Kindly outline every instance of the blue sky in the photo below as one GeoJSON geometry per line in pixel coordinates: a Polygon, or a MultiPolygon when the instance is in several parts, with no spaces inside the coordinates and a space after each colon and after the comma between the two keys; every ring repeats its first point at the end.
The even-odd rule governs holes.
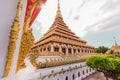
{"type": "Polygon", "coordinates": [[[112,47],[113,43],[114,45],[114,41],[113,37],[116,36],[117,36],[116,39],[119,44],[120,42],[120,31],[118,30],[115,32],[109,32],[98,34],[94,34],[83,37],[83,39],[87,40],[89,44],[91,44],[95,46],[96,47],[103,46],[110,47],[108,48],[112,47]]]}
{"type": "MultiPolygon", "coordinates": [[[[72,31],[76,33],[76,35],[83,39],[85,39],[88,43],[88,44],[92,45],[96,47],[103,45],[107,47],[111,47],[113,45],[114,41],[113,37],[116,36],[116,38],[119,45],[120,43],[120,0],[60,0],[61,11],[65,22],[69,27],[72,31]]],[[[57,6],[57,0],[47,0],[46,4],[44,5],[43,6],[42,10],[38,16],[36,20],[32,26],[34,35],[35,35],[36,41],[38,41],[43,34],[47,31],[53,22],[56,14],[57,6]]]]}

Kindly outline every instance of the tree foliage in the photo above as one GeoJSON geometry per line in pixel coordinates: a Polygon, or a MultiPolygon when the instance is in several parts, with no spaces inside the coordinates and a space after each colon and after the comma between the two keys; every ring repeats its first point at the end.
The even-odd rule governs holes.
{"type": "Polygon", "coordinates": [[[93,56],[86,60],[86,63],[89,67],[94,68],[95,68],[99,71],[103,72],[106,77],[107,80],[109,79],[107,78],[112,78],[114,80],[118,80],[118,77],[120,73],[120,58],[118,57],[112,56],[114,55],[111,55],[107,56],[93,56]]]}
{"type": "Polygon", "coordinates": [[[97,47],[99,48],[95,48],[95,52],[98,53],[105,53],[108,49],[109,48],[102,46],[97,47]]]}

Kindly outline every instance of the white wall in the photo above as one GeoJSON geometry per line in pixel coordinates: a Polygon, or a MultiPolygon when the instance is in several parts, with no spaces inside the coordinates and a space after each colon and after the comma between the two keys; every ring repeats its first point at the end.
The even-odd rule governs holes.
{"type": "MultiPolygon", "coordinates": [[[[66,80],[66,76],[68,76],[68,80],[73,80],[73,74],[74,74],[75,78],[74,80],[81,80],[81,79],[85,78],[96,71],[92,69],[91,72],[89,71],[90,69],[89,67],[86,66],[84,66],[85,65],[85,63],[76,63],[77,64],[67,65],[63,67],[66,68],[66,66],[68,66],[74,68],[77,65],[78,66],[82,64],[83,66],[82,68],[80,68],[70,71],[64,73],[58,74],[54,76],[53,74],[51,77],[46,77],[46,78],[44,78],[43,80],[66,80]],[[78,72],[80,72],[80,77],[78,77],[78,72]],[[88,69],[88,73],[86,71],[88,69]],[[84,75],[82,73],[84,71],[84,75]]],[[[58,71],[59,70],[51,69],[52,70],[58,71]]],[[[46,72],[49,72],[45,70],[46,72]]],[[[40,80],[42,80],[41,78],[40,80]]],[[[33,79],[34,80],[34,79],[33,79]]],[[[39,80],[39,79],[38,79],[39,80]]]]}
{"type": "MultiPolygon", "coordinates": [[[[3,80],[59,80],[57,79],[61,80],[65,80],[66,78],[66,76],[68,76],[68,80],[73,80],[72,77],[73,73],[75,76],[75,80],[81,80],[81,79],[86,77],[95,72],[95,70],[91,69],[91,72],[90,69],[88,66],[86,66],[85,62],[82,62],[80,63],[71,64],[59,66],[48,68],[47,68],[36,70],[28,66],[24,69],[21,69],[17,74],[12,77],[9,77],[5,79],[0,79],[3,80]],[[66,72],[54,75],[51,75],[49,78],[48,75],[50,75],[52,70],[54,70],[56,72],[60,72],[63,67],[64,69],[65,70],[69,70],[69,67],[71,67],[72,71],[68,71],[68,72],[66,71],[66,72]],[[76,67],[74,66],[80,67],[78,69],[72,69],[74,68],[76,67]],[[80,77],[78,77],[78,72],[80,72],[80,77]],[[86,69],[88,69],[88,73],[86,73],[86,69]],[[84,76],[82,73],[84,69],[84,76]],[[43,79],[42,79],[45,75],[46,77],[43,79]],[[79,66],[83,65],[82,66],[82,67],[79,66]]],[[[26,61],[28,60],[24,61],[28,63],[30,63],[26,61]]],[[[28,64],[26,65],[30,65],[32,64],[28,64]]]]}
{"type": "MultiPolygon", "coordinates": [[[[65,80],[66,78],[66,76],[68,76],[68,80],[73,80],[72,77],[74,73],[75,77],[75,80],[81,80],[81,79],[86,77],[95,72],[96,71],[92,69],[90,72],[90,68],[87,66],[86,66],[85,62],[81,62],[79,63],[71,64],[59,66],[48,68],[41,69],[34,71],[36,72],[36,76],[25,80],[59,80],[57,79],[61,80],[65,80]],[[70,71],[67,72],[67,71],[65,73],[55,74],[57,75],[52,75],[49,77],[48,77],[51,73],[52,69],[53,70],[56,72],[54,73],[59,72],[60,72],[63,67],[64,69],[65,70],[69,70],[69,67],[72,67],[70,68],[74,70],[70,71]],[[76,65],[78,67],[80,67],[78,69],[74,69],[76,65]],[[78,72],[80,72],[80,77],[78,77],[78,72]],[[88,74],[86,71],[88,68],[88,74]],[[42,79],[45,75],[46,77],[43,79],[42,79]],[[84,70],[84,74],[83,76],[83,72],[84,70]],[[82,66],[82,67],[79,66],[83,65],[82,66]]],[[[33,76],[35,75],[34,73],[33,76]]]]}
{"type": "MultiPolygon", "coordinates": [[[[11,29],[12,24],[16,14],[17,4],[18,4],[18,0],[0,0],[0,79],[3,75],[3,73],[6,60],[8,47],[9,39],[10,27],[11,29]]],[[[21,20],[21,24],[22,22],[24,16],[22,16],[21,20]]],[[[23,2],[25,1],[27,0],[23,0],[23,2]]],[[[24,11],[23,9],[23,11],[22,14],[24,11]]]]}

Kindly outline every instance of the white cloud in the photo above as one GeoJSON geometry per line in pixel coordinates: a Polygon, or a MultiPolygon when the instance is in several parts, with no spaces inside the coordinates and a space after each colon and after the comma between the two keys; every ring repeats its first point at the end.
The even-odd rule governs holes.
{"type": "Polygon", "coordinates": [[[37,20],[36,19],[32,25],[32,29],[35,30],[40,30],[41,28],[41,23],[37,20]]]}
{"type": "MultiPolygon", "coordinates": [[[[65,22],[68,25],[71,30],[81,37],[86,35],[86,36],[91,34],[102,33],[106,31],[116,30],[120,29],[120,11],[120,0],[60,0],[62,14],[65,22]]],[[[42,34],[44,34],[49,28],[53,22],[56,14],[57,4],[57,0],[47,0],[46,4],[45,5],[39,15],[37,19],[41,24],[42,28],[42,34]]]]}

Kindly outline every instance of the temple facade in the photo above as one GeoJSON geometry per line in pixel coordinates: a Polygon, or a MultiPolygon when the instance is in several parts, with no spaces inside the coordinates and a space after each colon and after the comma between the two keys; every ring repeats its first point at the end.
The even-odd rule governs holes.
{"type": "Polygon", "coordinates": [[[75,33],[72,32],[65,23],[63,19],[63,17],[60,10],[60,5],[58,2],[58,9],[56,14],[55,19],[52,25],[48,31],[43,36],[38,42],[36,42],[32,49],[32,53],[38,52],[39,53],[42,55],[51,55],[55,54],[53,55],[59,54],[70,55],[82,53],[94,53],[94,47],[86,44],[88,43],[84,40],[83,40],[77,36],[76,37],[75,33]]]}
{"type": "Polygon", "coordinates": [[[117,42],[116,38],[114,36],[114,45],[105,53],[108,54],[113,54],[117,56],[120,56],[120,47],[117,42]]]}
{"type": "Polygon", "coordinates": [[[114,54],[119,56],[120,54],[120,47],[117,42],[115,38],[114,36],[114,38],[115,42],[111,49],[113,51],[113,55],[114,54]]]}
{"type": "Polygon", "coordinates": [[[84,40],[83,40],[77,36],[71,31],[65,23],[63,19],[63,17],[61,13],[60,7],[59,0],[58,1],[58,8],[56,14],[55,19],[52,25],[48,31],[41,37],[39,41],[35,43],[31,50],[30,55],[30,61],[32,65],[32,66],[36,68],[36,70],[35,72],[39,74],[37,77],[34,77],[30,79],[33,80],[39,80],[37,79],[44,80],[81,80],[86,77],[93,73],[95,73],[95,69],[93,69],[87,66],[85,62],[85,60],[89,57],[93,55],[97,55],[94,52],[94,47],[86,44],[88,43],[84,40]]]}
{"type": "MultiPolygon", "coordinates": [[[[97,55],[101,55],[99,54],[95,54],[94,51],[94,47],[86,44],[88,43],[84,40],[83,40],[74,34],[65,23],[63,19],[63,17],[61,13],[59,1],[58,2],[58,8],[56,14],[55,19],[52,25],[48,31],[40,39],[40,40],[33,45],[32,50],[31,48],[32,42],[34,42],[32,38],[33,37],[31,32],[32,31],[27,28],[29,26],[24,26],[24,35],[23,35],[21,43],[22,45],[20,48],[20,52],[19,54],[14,57],[17,59],[16,56],[18,57],[18,60],[14,66],[16,66],[16,68],[12,67],[11,73],[12,72],[18,70],[16,71],[18,72],[13,75],[9,76],[6,78],[0,79],[1,80],[81,80],[86,77],[93,73],[95,73],[96,70],[91,68],[86,65],[85,60],[91,56],[97,55]],[[29,54],[29,52],[30,48],[31,50],[29,54]]],[[[11,69],[7,70],[6,68],[6,77],[7,76],[9,72],[7,72],[11,69]]],[[[37,1],[35,6],[36,6],[38,2],[37,1]]],[[[16,61],[17,61],[17,60],[14,59],[12,60],[16,61]]],[[[23,25],[28,25],[27,23],[23,25]]],[[[31,18],[30,16],[28,19],[28,21],[30,17],[31,18]]],[[[8,66],[7,68],[9,68],[8,66]]]]}

